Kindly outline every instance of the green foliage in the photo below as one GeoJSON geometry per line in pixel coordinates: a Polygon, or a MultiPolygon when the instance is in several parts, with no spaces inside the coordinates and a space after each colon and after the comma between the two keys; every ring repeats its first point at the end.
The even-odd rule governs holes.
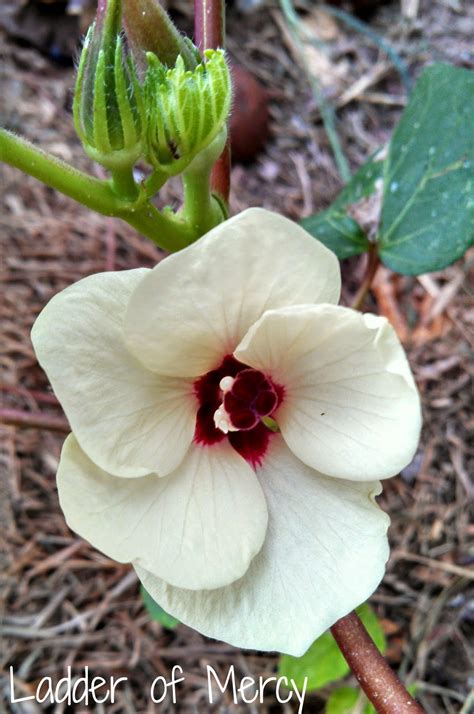
{"type": "Polygon", "coordinates": [[[462,256],[474,241],[474,72],[444,64],[436,64],[424,71],[416,86],[412,97],[392,138],[384,174],[384,194],[380,230],[381,258],[386,265],[397,272],[415,275],[444,268],[462,256]]]}
{"type": "Polygon", "coordinates": [[[170,615],[158,605],[144,587],[140,586],[140,593],[145,607],[151,619],[160,623],[164,628],[172,630],[179,624],[179,620],[170,615]]]}
{"type": "MultiPolygon", "coordinates": [[[[279,674],[295,681],[298,687],[303,687],[305,677],[307,677],[307,691],[314,691],[330,683],[341,679],[347,675],[350,670],[331,633],[328,631],[318,638],[302,657],[293,657],[289,655],[282,655],[279,665],[279,674]]],[[[376,615],[370,606],[366,603],[356,609],[358,614],[378,648],[383,654],[386,646],[385,636],[376,615]]]]}
{"type": "MultiPolygon", "coordinates": [[[[357,711],[357,714],[376,714],[376,709],[366,698],[364,694],[359,690],[353,687],[341,687],[332,692],[326,704],[325,714],[352,714],[357,711]],[[362,709],[359,709],[361,698],[364,703],[362,709]]],[[[416,692],[416,685],[410,685],[407,689],[410,694],[414,696],[416,692]]]]}
{"type": "Polygon", "coordinates": [[[303,685],[305,677],[307,677],[307,688],[308,692],[319,689],[329,683],[341,679],[349,672],[349,668],[329,630],[319,637],[307,651],[304,655],[298,658],[287,655],[282,656],[279,665],[279,675],[293,679],[300,689],[303,685]]]}
{"type": "Polygon", "coordinates": [[[345,208],[357,202],[374,194],[378,180],[383,179],[384,163],[382,156],[382,152],[379,151],[363,165],[358,170],[341,192],[331,206],[338,208],[345,208]]]}
{"type": "MultiPolygon", "coordinates": [[[[341,687],[333,692],[326,703],[325,714],[351,714],[359,703],[360,697],[362,696],[360,690],[350,687],[341,687]]],[[[376,710],[368,700],[361,710],[357,709],[358,714],[376,714],[376,710]]]]}
{"type": "Polygon", "coordinates": [[[383,172],[383,161],[375,156],[360,168],[329,208],[321,213],[302,219],[301,224],[307,231],[323,243],[341,259],[361,254],[368,250],[370,244],[365,233],[356,220],[347,214],[346,208],[371,195],[375,192],[377,180],[381,179],[383,172]]]}
{"type": "Polygon", "coordinates": [[[368,603],[363,603],[356,611],[378,649],[384,655],[386,648],[386,638],[376,613],[368,603]]]}
{"type": "Polygon", "coordinates": [[[358,171],[331,206],[320,214],[302,220],[302,225],[342,259],[365,252],[370,245],[361,227],[347,212],[347,208],[374,193],[377,179],[383,178],[383,191],[380,223],[376,237],[382,262],[396,272],[413,275],[442,269],[462,256],[474,242],[474,132],[472,126],[474,111],[474,72],[444,64],[435,64],[425,70],[417,82],[411,98],[393,135],[385,161],[373,158],[358,171]]]}
{"type": "Polygon", "coordinates": [[[301,225],[312,235],[333,251],[340,260],[364,253],[369,249],[369,242],[363,230],[359,224],[343,210],[331,208],[318,214],[302,220],[301,225]]]}

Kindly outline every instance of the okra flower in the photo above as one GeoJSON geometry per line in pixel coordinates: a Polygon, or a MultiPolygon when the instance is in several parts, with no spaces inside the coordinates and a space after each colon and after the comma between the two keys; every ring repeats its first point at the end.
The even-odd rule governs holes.
{"type": "Polygon", "coordinates": [[[55,296],[36,321],[32,335],[36,352],[70,421],[72,432],[64,444],[58,475],[60,501],[70,527],[112,558],[133,564],[146,589],[169,613],[206,634],[242,647],[302,654],[319,634],[369,596],[381,580],[388,553],[386,534],[388,518],[373,500],[381,489],[376,479],[393,476],[413,458],[420,430],[419,397],[402,348],[387,319],[337,306],[341,277],[335,256],[300,227],[263,209],[250,209],[220,225],[190,247],[161,261],[153,270],[140,269],[89,276],[55,296]]]}

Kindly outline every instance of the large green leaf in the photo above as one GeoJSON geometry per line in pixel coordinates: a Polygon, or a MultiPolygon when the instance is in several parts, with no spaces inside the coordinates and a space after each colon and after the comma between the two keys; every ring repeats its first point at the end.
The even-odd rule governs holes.
{"type": "Polygon", "coordinates": [[[301,225],[311,234],[323,243],[341,259],[360,254],[368,250],[370,244],[363,230],[356,220],[347,214],[347,207],[356,203],[374,193],[376,181],[382,177],[383,169],[383,161],[375,156],[359,169],[329,208],[319,213],[301,220],[301,225]]]}
{"type": "MultiPolygon", "coordinates": [[[[334,691],[329,698],[326,704],[325,713],[328,714],[352,714],[359,702],[360,690],[350,687],[343,687],[334,691]]],[[[361,714],[375,714],[376,711],[370,702],[367,702],[363,708],[361,714]]]]}
{"type": "MultiPolygon", "coordinates": [[[[305,676],[307,679],[307,691],[313,691],[342,678],[349,672],[349,668],[334,639],[329,631],[318,638],[302,657],[293,657],[289,655],[283,655],[280,660],[279,669],[279,674],[295,681],[299,688],[303,688],[305,676]]],[[[383,653],[386,647],[385,636],[376,615],[370,606],[366,603],[356,609],[358,614],[378,648],[383,653]]]]}
{"type": "Polygon", "coordinates": [[[152,620],[160,622],[161,625],[167,629],[174,629],[179,624],[179,620],[168,614],[151,596],[145,588],[141,585],[140,591],[144,605],[148,613],[152,620]]]}
{"type": "Polygon", "coordinates": [[[474,72],[444,64],[435,64],[424,71],[417,83],[410,101],[391,140],[388,157],[385,162],[383,206],[379,234],[381,260],[390,268],[400,273],[414,275],[442,269],[460,257],[474,241],[474,72]]]}

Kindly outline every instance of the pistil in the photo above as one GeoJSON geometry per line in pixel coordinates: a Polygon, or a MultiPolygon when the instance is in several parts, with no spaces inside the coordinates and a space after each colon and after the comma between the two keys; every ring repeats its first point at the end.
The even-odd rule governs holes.
{"type": "Polygon", "coordinates": [[[267,449],[269,440],[276,429],[268,424],[269,420],[274,425],[272,416],[284,398],[284,390],[282,386],[274,384],[270,378],[258,370],[251,368],[235,359],[232,355],[228,355],[223,360],[220,366],[199,378],[193,385],[198,404],[195,437],[195,442],[208,447],[227,439],[235,450],[254,467],[261,464],[267,449]]]}

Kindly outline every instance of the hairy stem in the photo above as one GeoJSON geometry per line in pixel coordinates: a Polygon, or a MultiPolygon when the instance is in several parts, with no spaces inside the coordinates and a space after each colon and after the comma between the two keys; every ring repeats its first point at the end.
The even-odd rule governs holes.
{"type": "Polygon", "coordinates": [[[0,160],[13,166],[69,196],[91,209],[106,215],[117,215],[122,203],[108,183],[90,176],[74,168],[65,162],[43,151],[24,139],[19,137],[12,133],[0,128],[0,160]]]}
{"type": "Polygon", "coordinates": [[[211,171],[210,167],[207,173],[203,170],[195,172],[192,169],[183,173],[184,200],[184,205],[183,216],[193,232],[198,236],[203,235],[223,220],[223,216],[218,202],[211,193],[209,180],[211,171]]]}
{"type": "Polygon", "coordinates": [[[138,187],[134,179],[132,166],[124,169],[117,169],[112,172],[112,186],[114,190],[120,198],[130,201],[136,201],[139,194],[138,187]]]}
{"type": "MultiPolygon", "coordinates": [[[[221,48],[225,47],[225,5],[224,0],[194,0],[194,41],[200,50],[221,48]]],[[[211,173],[211,191],[217,195],[226,212],[229,199],[230,187],[230,145],[228,141],[221,155],[215,164],[211,173]]]]}
{"type": "Polygon", "coordinates": [[[338,621],[332,626],[331,631],[341,651],[364,692],[379,714],[425,714],[424,709],[412,698],[373,642],[357,614],[353,612],[338,621]]]}
{"type": "MultiPolygon", "coordinates": [[[[104,215],[121,218],[165,250],[172,252],[182,249],[196,238],[192,231],[181,221],[163,215],[146,198],[143,191],[136,201],[121,199],[109,182],[97,179],[72,167],[63,161],[39,149],[27,141],[5,130],[0,128],[0,160],[12,165],[93,210],[104,215]]],[[[120,177],[129,187],[132,177],[120,177]]]]}

